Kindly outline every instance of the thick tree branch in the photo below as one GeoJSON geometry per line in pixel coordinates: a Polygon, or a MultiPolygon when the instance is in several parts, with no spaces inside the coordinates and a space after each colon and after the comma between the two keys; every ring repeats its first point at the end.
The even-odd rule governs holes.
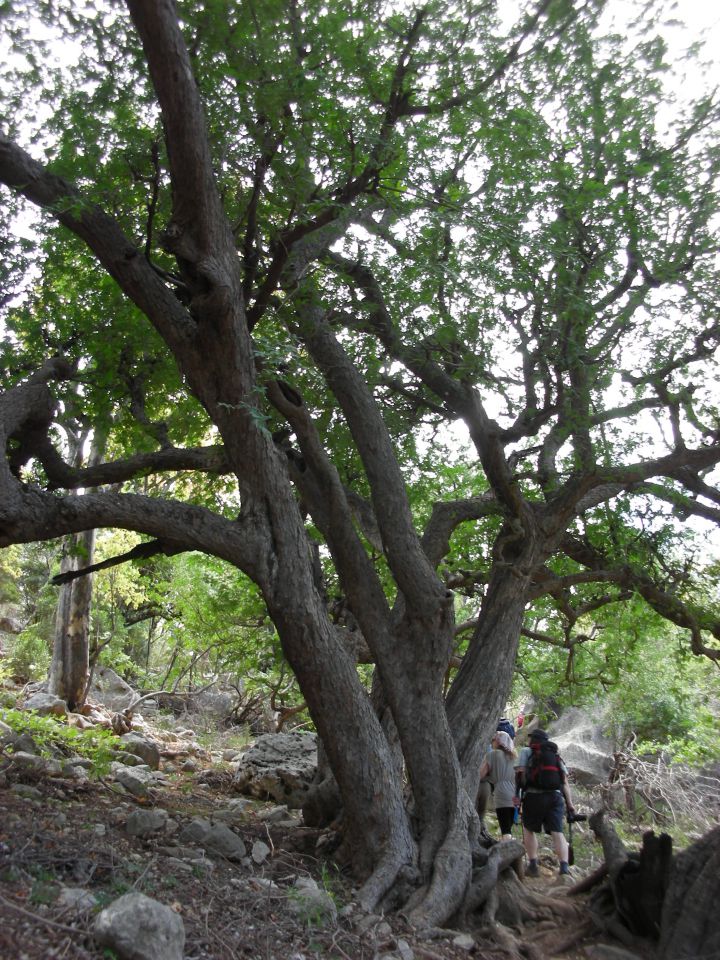
{"type": "Polygon", "coordinates": [[[279,412],[288,420],[297,438],[303,458],[303,470],[291,469],[291,473],[315,522],[326,538],[337,567],[343,587],[351,608],[374,652],[386,645],[390,630],[389,619],[390,610],[373,562],[368,556],[352,524],[352,515],[346,491],[334,466],[324,450],[307,408],[299,398],[290,399],[277,382],[270,382],[267,387],[268,397],[279,412]]]}
{"type": "Polygon", "coordinates": [[[224,448],[219,446],[193,449],[169,448],[152,453],[137,454],[125,460],[103,463],[85,468],[74,468],[67,465],[46,437],[44,444],[32,451],[44,468],[49,481],[48,489],[73,489],[113,485],[156,473],[182,471],[195,471],[220,475],[230,471],[224,448]]]}
{"type": "Polygon", "coordinates": [[[124,234],[114,219],[110,217],[97,205],[88,203],[74,186],[49,171],[6,137],[0,134],[0,181],[54,216],[56,220],[84,241],[127,296],[145,313],[175,353],[194,339],[195,324],[188,312],[138,249],[124,234]]]}
{"type": "Polygon", "coordinates": [[[302,316],[303,340],[325,377],[345,416],[358,448],[369,480],[374,510],[388,562],[405,597],[419,609],[436,604],[444,595],[444,591],[422,549],[413,524],[403,478],[398,466],[389,434],[367,385],[356,367],[352,364],[318,308],[307,308],[302,316]]]}
{"type": "MultiPolygon", "coordinates": [[[[662,617],[689,631],[692,652],[697,655],[703,655],[716,662],[720,662],[720,646],[708,646],[703,639],[703,633],[708,633],[720,642],[720,618],[710,611],[688,602],[659,586],[647,573],[638,571],[626,565],[616,567],[611,577],[626,587],[634,590],[662,617]]],[[[613,571],[613,566],[598,548],[594,547],[587,541],[566,534],[560,547],[567,556],[593,571],[606,570],[613,571]]],[[[608,574],[604,579],[611,579],[608,574]]]]}
{"type": "Polygon", "coordinates": [[[127,0],[128,8],[143,45],[151,77],[163,114],[173,193],[173,220],[166,233],[166,242],[182,259],[190,261],[211,280],[225,285],[238,271],[233,237],[217,190],[207,135],[205,115],[178,20],[175,4],[169,0],[127,0]]]}
{"type": "Polygon", "coordinates": [[[632,464],[597,470],[568,481],[546,507],[546,514],[553,522],[564,527],[572,517],[590,506],[611,498],[622,490],[630,490],[647,480],[656,477],[681,478],[713,467],[720,462],[720,442],[716,441],[710,444],[693,449],[681,448],[666,456],[632,464]]]}
{"type": "Polygon", "coordinates": [[[370,307],[364,318],[390,356],[402,363],[410,370],[447,406],[448,410],[466,422],[485,471],[498,499],[513,518],[522,517],[528,522],[530,513],[513,478],[504,454],[501,427],[488,416],[477,391],[456,380],[432,358],[430,349],[423,346],[407,346],[402,342],[393,322],[379,283],[370,269],[359,263],[333,253],[328,255],[328,260],[354,285],[362,291],[370,307]]]}
{"type": "Polygon", "coordinates": [[[457,527],[466,522],[492,516],[501,516],[501,510],[493,492],[489,491],[481,497],[458,501],[435,502],[432,512],[425,529],[422,540],[423,547],[431,563],[436,567],[448,553],[450,548],[450,538],[457,527]]]}

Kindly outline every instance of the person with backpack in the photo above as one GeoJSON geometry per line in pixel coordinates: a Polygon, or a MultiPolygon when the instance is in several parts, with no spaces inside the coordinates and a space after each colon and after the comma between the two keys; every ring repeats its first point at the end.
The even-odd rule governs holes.
{"type": "Polygon", "coordinates": [[[498,731],[507,733],[513,741],[515,737],[515,729],[511,721],[507,718],[503,716],[498,721],[496,729],[498,731]]]}
{"type": "Polygon", "coordinates": [[[513,799],[515,791],[514,774],[516,755],[511,738],[508,733],[498,730],[493,737],[491,743],[492,748],[483,761],[480,770],[480,780],[489,782],[493,787],[494,804],[502,841],[510,840],[514,821],[515,810],[513,799]]]}
{"type": "Polygon", "coordinates": [[[559,754],[557,746],[545,731],[537,729],[530,735],[529,746],[521,748],[515,770],[515,781],[516,789],[513,802],[516,807],[522,806],[523,842],[528,860],[527,876],[539,876],[537,834],[543,830],[551,835],[554,849],[560,863],[560,875],[569,874],[569,848],[563,832],[563,822],[566,805],[568,817],[575,813],[567,777],[567,769],[559,754]]]}

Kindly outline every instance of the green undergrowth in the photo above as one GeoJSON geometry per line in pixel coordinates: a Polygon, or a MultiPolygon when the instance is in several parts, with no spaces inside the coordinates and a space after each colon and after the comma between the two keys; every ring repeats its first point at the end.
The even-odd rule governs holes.
{"type": "MultiPolygon", "coordinates": [[[[2,711],[0,717],[18,735],[26,734],[31,737],[40,755],[47,758],[62,756],[79,756],[90,761],[93,765],[89,772],[96,777],[105,776],[108,772],[119,743],[118,739],[113,733],[100,727],[81,729],[70,727],[61,717],[43,716],[33,711],[10,709],[2,711]]],[[[12,744],[4,748],[9,752],[13,751],[12,744]]]]}

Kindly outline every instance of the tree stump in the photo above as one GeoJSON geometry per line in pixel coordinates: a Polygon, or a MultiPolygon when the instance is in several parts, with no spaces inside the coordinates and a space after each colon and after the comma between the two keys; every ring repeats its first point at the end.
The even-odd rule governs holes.
{"type": "Polygon", "coordinates": [[[628,853],[611,825],[604,820],[604,811],[598,811],[591,816],[590,825],[603,847],[615,909],[619,918],[633,935],[659,939],[664,899],[669,881],[672,859],[672,838],[665,833],[657,837],[652,830],[644,833],[642,848],[639,853],[628,853]]]}
{"type": "Polygon", "coordinates": [[[659,956],[661,960],[678,960],[690,957],[720,957],[720,911],[717,906],[720,901],[720,825],[674,858],[662,916],[659,956]]]}

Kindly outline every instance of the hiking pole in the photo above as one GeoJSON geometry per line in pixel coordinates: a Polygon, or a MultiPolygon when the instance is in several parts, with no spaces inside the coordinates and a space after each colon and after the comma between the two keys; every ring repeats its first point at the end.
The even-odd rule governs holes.
{"type": "Polygon", "coordinates": [[[587,820],[587,815],[583,814],[573,813],[567,812],[568,834],[568,863],[571,867],[574,863],[574,853],[572,841],[572,824],[576,822],[581,822],[587,820]]]}
{"type": "Polygon", "coordinates": [[[519,802],[517,806],[515,806],[515,811],[513,821],[514,824],[522,824],[522,804],[523,792],[522,788],[517,790],[517,797],[519,802]]]}

